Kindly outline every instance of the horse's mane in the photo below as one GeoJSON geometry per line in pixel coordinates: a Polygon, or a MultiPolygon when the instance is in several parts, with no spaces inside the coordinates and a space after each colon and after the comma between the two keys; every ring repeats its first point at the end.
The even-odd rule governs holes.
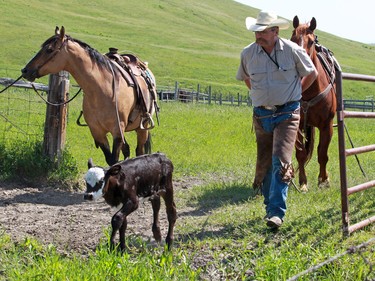
{"type": "MultiPolygon", "coordinates": [[[[88,54],[92,61],[96,62],[100,67],[104,67],[108,69],[109,70],[111,69],[109,64],[110,60],[105,56],[100,53],[100,52],[93,48],[88,44],[80,40],[70,37],[72,36],[66,35],[66,40],[67,40],[78,43],[88,54]]],[[[56,41],[61,37],[58,35],[54,35],[48,39],[42,44],[42,48],[56,41]]]]}

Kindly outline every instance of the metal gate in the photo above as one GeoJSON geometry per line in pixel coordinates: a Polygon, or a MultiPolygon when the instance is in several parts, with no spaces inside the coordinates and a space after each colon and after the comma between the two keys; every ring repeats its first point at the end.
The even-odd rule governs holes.
{"type": "Polygon", "coordinates": [[[375,144],[372,144],[356,148],[346,149],[345,142],[345,127],[344,118],[375,118],[375,112],[365,112],[345,111],[344,107],[342,91],[342,79],[355,80],[360,81],[375,82],[375,76],[361,75],[359,74],[343,73],[337,70],[336,75],[337,113],[338,141],[339,145],[340,176],[341,190],[342,219],[343,229],[343,235],[348,236],[353,232],[370,224],[375,222],[375,216],[370,217],[362,221],[350,225],[349,214],[349,197],[351,194],[371,188],[375,186],[375,180],[370,181],[350,187],[348,187],[347,176],[346,158],[349,156],[372,151],[375,151],[375,144]]]}

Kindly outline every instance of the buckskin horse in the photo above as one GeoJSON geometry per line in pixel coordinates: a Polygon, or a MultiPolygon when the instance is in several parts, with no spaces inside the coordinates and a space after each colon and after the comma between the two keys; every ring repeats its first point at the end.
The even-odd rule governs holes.
{"type": "Polygon", "coordinates": [[[126,159],[130,154],[129,147],[124,137],[124,132],[136,131],[137,139],[136,156],[151,152],[151,146],[149,130],[155,125],[151,117],[157,109],[156,98],[156,88],[154,76],[146,64],[133,55],[118,55],[115,48],[111,48],[109,53],[103,55],[82,41],[73,38],[66,34],[64,27],[56,27],[55,34],[45,41],[39,51],[22,70],[22,76],[32,82],[37,78],[64,70],[70,73],[84,92],[83,101],[83,115],[93,137],[96,147],[100,147],[103,152],[108,165],[112,165],[118,162],[121,150],[126,159]],[[108,141],[107,132],[113,136],[112,152],[108,141]]]}
{"type": "Polygon", "coordinates": [[[317,38],[314,33],[316,26],[316,19],[313,17],[310,23],[300,24],[297,15],[293,20],[293,25],[294,29],[292,35],[291,40],[305,49],[315,66],[318,72],[318,77],[309,88],[302,93],[301,106],[301,116],[298,136],[296,142],[296,158],[298,162],[299,179],[300,191],[307,191],[308,187],[305,167],[311,158],[314,147],[315,127],[319,129],[318,160],[320,167],[318,182],[318,187],[329,187],[329,176],[326,168],[328,160],[328,150],[333,134],[333,119],[336,113],[335,76],[335,68],[339,67],[337,62],[330,51],[326,48],[318,44],[317,38]]]}

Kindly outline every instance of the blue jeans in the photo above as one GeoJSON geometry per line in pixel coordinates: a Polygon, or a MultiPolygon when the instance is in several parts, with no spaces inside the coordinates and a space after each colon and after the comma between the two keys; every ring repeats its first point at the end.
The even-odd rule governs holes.
{"type": "Polygon", "coordinates": [[[257,158],[256,173],[254,181],[254,187],[261,187],[266,209],[267,217],[276,216],[283,219],[287,210],[286,202],[289,183],[294,176],[294,173],[291,161],[298,129],[300,116],[299,115],[299,102],[295,101],[284,105],[273,110],[265,109],[261,107],[254,107],[253,118],[257,142],[257,158]]]}

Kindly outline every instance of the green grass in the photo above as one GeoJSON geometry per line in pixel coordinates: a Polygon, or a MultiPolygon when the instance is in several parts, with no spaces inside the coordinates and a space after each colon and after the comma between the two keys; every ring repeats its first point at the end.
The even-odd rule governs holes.
{"type": "MultiPolygon", "coordinates": [[[[303,194],[290,187],[286,222],[278,233],[268,232],[262,219],[264,215],[262,198],[254,194],[251,185],[254,174],[256,154],[255,137],[251,129],[251,108],[171,103],[160,103],[160,125],[153,129],[153,151],[162,151],[172,159],[175,167],[175,179],[179,181],[199,179],[198,186],[176,192],[177,209],[181,210],[176,228],[176,242],[173,251],[169,253],[132,235],[127,236],[129,251],[122,256],[108,252],[107,241],[101,241],[97,250],[83,257],[78,253],[59,254],[53,245],[42,245],[26,236],[23,242],[15,243],[3,231],[0,236],[0,280],[285,280],[302,271],[324,261],[374,237],[375,228],[373,224],[344,239],[341,232],[340,181],[336,130],[329,152],[330,160],[328,166],[332,187],[322,190],[317,188],[318,166],[315,153],[307,169],[311,192],[303,194]]],[[[258,11],[229,0],[185,1],[93,1],[89,3],[73,1],[62,2],[17,0],[3,3],[0,30],[0,77],[18,77],[21,69],[38,50],[41,43],[53,33],[55,25],[64,25],[68,34],[89,44],[103,53],[111,46],[137,53],[143,59],[148,61],[160,85],[166,86],[178,81],[185,87],[196,88],[198,82],[203,90],[211,84],[215,93],[247,93],[244,84],[235,80],[241,49],[253,40],[253,35],[244,29],[245,16],[256,16],[258,11]]],[[[15,166],[22,167],[22,162],[31,159],[40,163],[39,147],[33,144],[41,141],[45,109],[40,103],[33,102],[20,109],[23,102],[13,100],[13,95],[28,96],[35,101],[32,91],[12,90],[1,96],[0,111],[11,110],[6,114],[15,123],[0,122],[2,145],[0,149],[1,173],[15,166]],[[12,146],[14,141],[24,137],[27,144],[12,146]],[[25,133],[30,131],[32,137],[15,129],[20,123],[25,133]],[[32,114],[23,118],[27,108],[32,114]]],[[[70,104],[67,137],[66,168],[77,172],[70,174],[52,172],[47,176],[53,179],[70,178],[80,182],[86,170],[88,158],[92,157],[96,164],[105,166],[103,155],[95,146],[88,129],[74,124],[83,103],[80,96],[70,104]]],[[[373,267],[375,260],[373,244],[360,252],[344,256],[299,280],[370,280],[375,279],[373,267]]],[[[344,72],[375,74],[374,47],[340,38],[318,31],[320,43],[333,50],[344,72]]],[[[348,179],[350,186],[375,178],[374,153],[358,155],[367,177],[362,175],[354,156],[348,158],[348,179]]],[[[374,214],[374,189],[353,195],[350,199],[350,217],[353,223],[374,214]]],[[[351,119],[346,124],[356,147],[373,143],[374,122],[368,120],[359,122],[351,119]]],[[[375,85],[368,83],[344,81],[344,98],[362,99],[373,95],[375,85]]],[[[129,143],[134,157],[135,139],[134,133],[126,133],[129,143]]],[[[289,38],[291,30],[281,32],[283,37],[289,38]]]]}
{"type": "MultiPolygon", "coordinates": [[[[153,151],[160,151],[166,153],[172,160],[177,168],[176,176],[202,176],[214,174],[218,176],[228,174],[245,175],[250,161],[249,157],[255,157],[254,150],[255,138],[251,133],[251,107],[215,106],[177,103],[173,102],[167,103],[161,102],[160,107],[160,125],[151,130],[153,151]]],[[[72,117],[71,122],[68,127],[67,140],[69,149],[74,150],[74,154],[80,163],[80,170],[86,170],[88,158],[92,157],[96,164],[105,166],[105,162],[100,149],[96,149],[87,127],[77,127],[73,122],[79,111],[70,108],[70,113],[72,117]]],[[[136,136],[134,132],[128,132],[125,136],[131,147],[131,157],[135,156],[136,136]]]]}
{"type": "MultiPolygon", "coordinates": [[[[251,130],[251,109],[247,107],[210,106],[169,102],[161,103],[160,126],[153,129],[154,151],[164,151],[173,161],[175,168],[175,180],[180,181],[199,179],[194,187],[177,190],[175,197],[179,216],[175,231],[175,247],[169,254],[161,247],[156,247],[132,234],[127,235],[128,252],[123,255],[108,252],[107,241],[101,241],[97,250],[81,258],[81,253],[71,252],[62,255],[56,251],[54,245],[42,245],[26,236],[22,243],[13,243],[4,232],[0,237],[0,271],[6,280],[48,280],[218,280],[285,280],[302,271],[344,252],[350,247],[367,241],[373,237],[375,226],[371,225],[354,233],[348,238],[343,238],[341,228],[340,183],[336,131],[330,150],[329,169],[332,187],[328,189],[317,189],[318,166],[315,154],[308,166],[310,192],[304,195],[291,186],[289,191],[287,216],[284,226],[276,233],[268,231],[263,220],[264,208],[261,197],[254,194],[251,185],[254,174],[256,154],[254,135],[251,130]]],[[[299,280],[363,280],[370,271],[370,264],[375,264],[374,244],[358,253],[344,256],[299,280]]],[[[74,122],[69,122],[68,144],[69,150],[76,160],[82,175],[86,169],[87,158],[92,157],[100,164],[105,164],[101,152],[94,147],[87,128],[77,128],[74,122]]],[[[354,223],[373,215],[375,190],[369,190],[350,196],[350,220],[354,223]]],[[[352,120],[346,124],[355,146],[364,145],[372,139],[364,130],[373,131],[374,122],[362,122],[358,125],[352,120]]],[[[349,185],[365,181],[354,158],[348,157],[349,185]]],[[[375,177],[374,161],[375,154],[358,155],[369,180],[375,177]]],[[[133,149],[134,134],[128,134],[129,140],[133,149]]],[[[367,279],[374,278],[373,271],[367,279]]],[[[73,105],[69,113],[74,115],[73,105]]]]}
{"type": "MultiPolygon", "coordinates": [[[[229,182],[221,184],[209,184],[177,192],[177,208],[191,207],[193,211],[180,214],[176,229],[176,239],[174,249],[169,253],[161,247],[156,247],[132,235],[127,236],[129,250],[122,255],[108,252],[107,241],[102,241],[96,251],[80,258],[80,253],[59,254],[52,245],[42,246],[34,240],[26,239],[22,243],[13,244],[5,234],[0,237],[0,269],[5,280],[168,280],[285,280],[302,271],[342,253],[352,246],[368,240],[373,236],[374,227],[368,227],[346,239],[342,239],[340,231],[340,220],[341,214],[335,202],[339,201],[339,192],[335,188],[323,190],[314,189],[308,194],[301,194],[292,189],[289,193],[289,207],[287,221],[280,231],[276,233],[266,230],[262,220],[263,210],[261,199],[253,194],[248,185],[243,183],[229,182]]],[[[373,280],[374,274],[369,266],[375,262],[373,245],[358,252],[343,256],[298,280],[373,280]]],[[[367,200],[368,204],[362,205],[356,201],[353,207],[370,208],[372,203],[367,200]]],[[[374,196],[373,191],[368,196],[374,196]]]]}

